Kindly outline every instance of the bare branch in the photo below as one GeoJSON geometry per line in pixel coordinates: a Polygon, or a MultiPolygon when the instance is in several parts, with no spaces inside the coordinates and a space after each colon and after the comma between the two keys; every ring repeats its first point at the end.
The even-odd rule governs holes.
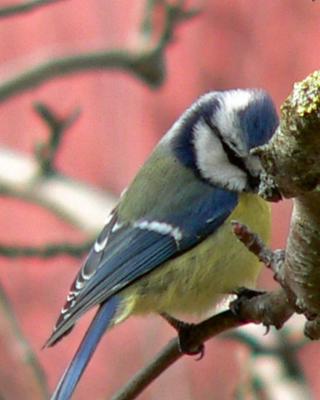
{"type": "MultiPolygon", "coordinates": [[[[283,325],[285,321],[289,319],[293,312],[286,299],[286,294],[282,291],[268,293],[242,302],[241,311],[241,317],[228,310],[218,314],[200,323],[193,326],[188,337],[188,348],[197,348],[203,343],[209,339],[225,331],[245,325],[250,322],[258,323],[262,323],[279,327],[283,325]]],[[[111,400],[131,400],[135,398],[152,382],[171,365],[183,356],[180,350],[179,343],[179,339],[177,338],[171,340],[163,350],[145,367],[134,376],[111,400]]]]}
{"type": "Polygon", "coordinates": [[[7,6],[0,8],[0,18],[5,18],[13,16],[15,16],[27,13],[32,11],[42,6],[49,5],[57,2],[62,0],[31,0],[20,4],[9,6],[7,6]]]}
{"type": "Polygon", "coordinates": [[[249,251],[256,255],[259,260],[274,272],[274,277],[281,285],[284,281],[283,272],[285,256],[285,251],[280,249],[273,251],[266,246],[258,235],[253,232],[245,225],[237,221],[231,221],[232,227],[234,233],[241,242],[247,247],[249,251]]]}
{"type": "MultiPolygon", "coordinates": [[[[49,391],[45,374],[38,360],[36,355],[29,344],[20,328],[19,324],[15,317],[14,311],[12,308],[8,298],[2,286],[0,284],[0,314],[5,320],[5,325],[8,325],[8,329],[10,330],[10,338],[14,337],[15,343],[15,351],[21,353],[21,362],[26,365],[28,369],[36,383],[36,390],[41,392],[41,397],[45,399],[49,397],[49,391]]],[[[3,326],[3,319],[2,324],[3,326]]]]}
{"type": "Polygon", "coordinates": [[[86,240],[82,243],[78,244],[74,244],[66,242],[60,243],[48,243],[42,246],[12,246],[8,245],[0,244],[0,255],[9,258],[33,257],[44,258],[50,258],[63,255],[66,255],[77,258],[81,258],[85,254],[86,254],[92,245],[94,239],[89,239],[91,240],[86,240]]]}
{"type": "Polygon", "coordinates": [[[196,16],[200,13],[200,10],[195,8],[193,9],[187,9],[189,10],[184,9],[185,0],[180,0],[173,4],[163,0],[159,3],[163,3],[165,10],[166,16],[164,28],[157,47],[159,50],[163,50],[167,44],[171,42],[173,38],[174,32],[175,27],[181,22],[192,18],[196,16]]]}
{"type": "MultiPolygon", "coordinates": [[[[183,355],[180,351],[179,342],[178,338],[174,338],[159,352],[151,362],[134,376],[116,395],[112,397],[112,400],[130,400],[135,398],[152,382],[171,365],[181,358],[183,355]]],[[[197,347],[205,341],[214,336],[228,329],[232,329],[245,324],[245,322],[241,321],[230,311],[225,311],[195,326],[190,337],[190,347],[197,347]]]]}
{"type": "Polygon", "coordinates": [[[149,43],[143,51],[117,50],[103,51],[72,55],[48,61],[23,72],[20,74],[0,84],[0,103],[20,93],[38,86],[43,83],[58,77],[90,70],[117,70],[128,72],[148,85],[152,87],[158,87],[163,81],[165,77],[165,63],[164,50],[171,40],[174,30],[179,22],[192,16],[187,11],[183,10],[182,5],[171,6],[164,2],[166,13],[165,25],[161,36],[158,43],[151,48],[149,43]]]}
{"type": "Polygon", "coordinates": [[[165,21],[164,26],[157,45],[159,49],[163,49],[166,44],[171,42],[173,38],[175,27],[180,23],[185,20],[191,19],[199,14],[201,10],[197,8],[193,8],[185,9],[186,0],[179,0],[175,3],[169,2],[165,0],[147,0],[144,15],[142,21],[140,30],[141,34],[145,41],[150,43],[152,41],[155,29],[153,22],[153,18],[155,10],[157,6],[161,6],[164,10],[165,16],[165,21]]]}
{"type": "Polygon", "coordinates": [[[108,213],[114,206],[117,198],[111,194],[89,185],[69,178],[56,175],[48,179],[39,179],[38,174],[38,166],[34,159],[25,155],[10,150],[0,149],[0,195],[5,196],[14,197],[40,206],[46,209],[65,221],[82,230],[91,236],[95,235],[101,228],[108,213]]]}
{"type": "Polygon", "coordinates": [[[49,137],[46,143],[41,142],[36,144],[35,155],[40,167],[40,173],[43,177],[52,175],[56,173],[55,162],[55,158],[60,147],[61,141],[68,128],[76,121],[80,114],[80,110],[78,108],[68,116],[63,118],[58,117],[48,106],[43,103],[36,103],[34,106],[35,110],[48,126],[49,130],[49,137]]]}

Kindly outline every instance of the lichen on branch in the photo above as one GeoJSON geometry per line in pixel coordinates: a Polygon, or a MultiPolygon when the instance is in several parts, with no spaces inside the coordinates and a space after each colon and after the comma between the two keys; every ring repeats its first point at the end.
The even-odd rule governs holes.
{"type": "Polygon", "coordinates": [[[320,182],[320,75],[320,71],[316,71],[301,82],[295,84],[292,92],[282,105],[281,112],[280,126],[276,133],[268,144],[255,150],[255,153],[259,155],[268,174],[273,175],[279,188],[284,197],[291,198],[303,195],[317,188],[320,182]]]}
{"type": "MultiPolygon", "coordinates": [[[[281,109],[281,121],[280,126],[270,143],[258,149],[256,153],[260,155],[264,167],[268,174],[273,176],[279,190],[285,198],[293,198],[293,211],[288,239],[283,273],[284,277],[283,285],[287,291],[290,300],[297,312],[303,313],[308,320],[316,320],[315,324],[319,325],[318,321],[320,314],[320,177],[320,71],[316,71],[301,82],[295,84],[291,94],[284,103],[281,109]]],[[[311,337],[320,337],[320,328],[317,335],[313,326],[311,337]]],[[[310,328],[310,323],[306,326],[310,328]]]]}

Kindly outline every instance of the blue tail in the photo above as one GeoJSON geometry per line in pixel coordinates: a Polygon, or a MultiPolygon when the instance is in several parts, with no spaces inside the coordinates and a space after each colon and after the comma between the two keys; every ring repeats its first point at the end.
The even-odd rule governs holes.
{"type": "Polygon", "coordinates": [[[56,389],[51,398],[51,400],[67,400],[71,398],[76,386],[93,354],[101,338],[108,327],[114,316],[120,299],[116,297],[112,297],[111,299],[101,306],[97,313],[81,343],[73,359],[63,375],[56,389]]]}

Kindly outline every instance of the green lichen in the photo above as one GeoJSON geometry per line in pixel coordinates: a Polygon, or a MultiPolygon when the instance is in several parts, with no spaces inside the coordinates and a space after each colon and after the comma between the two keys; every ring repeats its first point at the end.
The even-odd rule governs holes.
{"type": "Polygon", "coordinates": [[[293,91],[291,97],[291,104],[297,114],[302,117],[315,113],[319,116],[320,114],[320,70],[317,70],[302,81],[294,85],[293,91]]]}

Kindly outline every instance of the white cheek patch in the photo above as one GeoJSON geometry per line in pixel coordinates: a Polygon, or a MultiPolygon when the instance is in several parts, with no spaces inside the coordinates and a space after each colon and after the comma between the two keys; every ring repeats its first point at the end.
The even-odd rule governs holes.
{"type": "Polygon", "coordinates": [[[169,235],[173,237],[176,242],[179,242],[182,238],[182,233],[180,229],[171,225],[167,223],[155,221],[148,221],[145,220],[134,223],[134,227],[143,230],[147,230],[152,231],[158,233],[162,235],[169,235]]]}
{"type": "Polygon", "coordinates": [[[215,115],[215,122],[217,126],[222,134],[229,142],[234,141],[237,145],[237,152],[240,156],[244,157],[248,154],[248,150],[246,144],[244,140],[239,140],[241,137],[241,128],[239,125],[239,111],[244,110],[252,99],[252,95],[251,91],[238,89],[239,90],[232,90],[224,93],[224,97],[220,99],[223,101],[223,106],[218,109],[215,115]]]}
{"type": "Polygon", "coordinates": [[[194,145],[196,156],[196,160],[197,166],[202,176],[213,184],[232,190],[239,191],[243,191],[247,185],[247,177],[246,173],[236,166],[231,164],[225,152],[219,139],[204,121],[199,121],[194,128],[194,145]]]}

